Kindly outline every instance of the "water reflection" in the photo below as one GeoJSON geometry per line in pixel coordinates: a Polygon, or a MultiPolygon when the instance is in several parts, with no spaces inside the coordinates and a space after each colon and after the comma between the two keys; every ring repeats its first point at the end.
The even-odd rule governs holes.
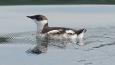
{"type": "Polygon", "coordinates": [[[28,53],[37,54],[46,53],[47,52],[48,42],[48,38],[47,33],[44,37],[40,36],[36,36],[36,39],[37,45],[32,49],[27,50],[28,53]]]}
{"type": "MultiPolygon", "coordinates": [[[[36,45],[33,49],[33,46],[31,46],[31,49],[26,49],[27,51],[27,53],[37,54],[46,53],[49,47],[54,47],[59,49],[74,48],[74,49],[76,48],[80,48],[79,45],[75,46],[77,45],[73,43],[69,40],[55,40],[55,41],[50,39],[50,41],[47,36],[46,34],[44,38],[43,36],[43,38],[39,36],[33,35],[35,32],[25,32],[23,33],[15,33],[2,35],[1,33],[0,38],[0,44],[4,45],[2,44],[6,43],[4,44],[10,44],[10,43],[15,45],[16,44],[28,44],[32,45],[30,44],[34,45],[33,44],[35,45],[35,43],[37,43],[36,45]],[[36,37],[36,41],[35,39],[36,37]]],[[[115,40],[114,31],[115,31],[114,28],[103,28],[103,32],[101,28],[101,31],[100,28],[96,28],[94,29],[87,29],[89,30],[85,37],[87,39],[84,39],[85,46],[81,48],[86,48],[86,50],[91,51],[89,50],[99,49],[107,46],[111,46],[115,45],[115,43],[114,38],[115,40]]]]}
{"type": "MultiPolygon", "coordinates": [[[[48,46],[52,47],[52,46],[57,48],[64,49],[68,46],[69,43],[73,43],[69,40],[61,40],[55,39],[57,40],[51,40],[50,37],[49,39],[47,34],[46,33],[45,35],[41,36],[43,35],[36,36],[36,43],[37,43],[35,47],[31,49],[29,49],[28,48],[27,53],[37,54],[46,53],[48,49],[48,46]]],[[[76,44],[75,43],[75,45],[76,45],[76,44]]]]}

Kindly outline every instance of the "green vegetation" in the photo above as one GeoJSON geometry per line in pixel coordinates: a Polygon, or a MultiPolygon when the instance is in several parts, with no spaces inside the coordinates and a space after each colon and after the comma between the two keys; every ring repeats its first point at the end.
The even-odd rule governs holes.
{"type": "Polygon", "coordinates": [[[35,5],[33,4],[38,5],[44,4],[42,5],[47,4],[115,4],[115,0],[0,0],[0,5],[35,5]]]}

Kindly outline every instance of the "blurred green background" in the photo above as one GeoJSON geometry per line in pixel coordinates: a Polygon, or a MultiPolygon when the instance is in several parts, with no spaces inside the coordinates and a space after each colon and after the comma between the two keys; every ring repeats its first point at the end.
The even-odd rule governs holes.
{"type": "Polygon", "coordinates": [[[115,0],[0,0],[0,5],[38,5],[51,4],[114,4],[115,2],[115,0]]]}

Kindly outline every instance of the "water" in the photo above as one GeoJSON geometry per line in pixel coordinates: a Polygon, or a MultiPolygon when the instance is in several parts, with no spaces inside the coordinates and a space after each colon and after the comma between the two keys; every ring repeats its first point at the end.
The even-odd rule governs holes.
{"type": "Polygon", "coordinates": [[[1,6],[0,9],[0,18],[1,22],[0,27],[0,44],[0,65],[29,65],[27,64],[32,65],[109,65],[109,64],[113,65],[115,64],[114,59],[115,61],[115,51],[114,53],[115,47],[115,35],[114,37],[115,32],[114,28],[115,28],[114,24],[115,10],[114,12],[115,6],[113,5],[71,5],[73,6],[67,5],[62,5],[64,6],[58,5],[53,6],[47,5],[49,6],[42,5],[44,6],[40,6],[34,5],[36,6],[32,6],[28,5],[30,6],[1,6]],[[47,15],[49,20],[49,25],[52,26],[60,26],[69,27],[77,29],[82,27],[86,27],[87,29],[87,31],[85,35],[85,41],[84,39],[85,45],[83,46],[75,45],[71,45],[65,48],[61,48],[57,46],[48,46],[48,49],[46,53],[40,54],[39,55],[35,54],[27,53],[28,50],[35,48],[36,44],[36,37],[35,33],[36,29],[36,26],[33,21],[25,17],[28,15],[32,15],[34,14],[40,14],[47,15]]]}

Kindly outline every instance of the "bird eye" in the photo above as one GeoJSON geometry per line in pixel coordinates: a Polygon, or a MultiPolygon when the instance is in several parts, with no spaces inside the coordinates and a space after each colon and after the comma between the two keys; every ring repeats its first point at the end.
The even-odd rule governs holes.
{"type": "Polygon", "coordinates": [[[40,17],[35,18],[39,21],[43,19],[40,17]]]}

